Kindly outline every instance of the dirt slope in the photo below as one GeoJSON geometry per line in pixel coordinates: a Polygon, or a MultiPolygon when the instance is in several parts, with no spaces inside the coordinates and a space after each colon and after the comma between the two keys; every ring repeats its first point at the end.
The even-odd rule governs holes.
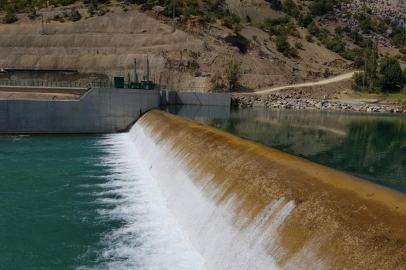
{"type": "MultiPolygon", "coordinates": [[[[138,76],[143,77],[147,56],[151,64],[151,78],[164,85],[195,87],[197,91],[207,91],[211,86],[210,79],[215,73],[223,74],[228,62],[235,61],[241,64],[242,78],[240,87],[236,90],[251,92],[255,90],[316,80],[323,77],[327,68],[331,76],[340,74],[351,69],[351,63],[343,59],[338,55],[315,43],[309,43],[303,38],[306,34],[305,29],[300,29],[302,38],[289,38],[292,45],[299,40],[303,45],[303,50],[299,50],[299,58],[295,59],[285,57],[276,50],[274,42],[270,41],[268,34],[252,26],[246,25],[241,29],[241,35],[237,36],[227,29],[217,24],[197,25],[193,28],[172,30],[171,22],[164,18],[140,13],[134,7],[126,13],[120,8],[113,8],[113,12],[101,17],[83,19],[74,23],[45,23],[45,35],[41,35],[41,21],[20,20],[17,24],[9,25],[0,24],[0,68],[55,68],[77,69],[80,73],[75,75],[74,80],[111,80],[113,76],[130,74],[133,79],[133,59],[138,58],[138,76]]],[[[0,78],[18,79],[22,74],[10,75],[0,74],[0,78]]],[[[37,74],[31,75],[24,74],[26,79],[44,78],[37,74]]],[[[251,11],[260,7],[249,7],[251,11]]],[[[241,7],[240,12],[246,12],[241,7]]]]}

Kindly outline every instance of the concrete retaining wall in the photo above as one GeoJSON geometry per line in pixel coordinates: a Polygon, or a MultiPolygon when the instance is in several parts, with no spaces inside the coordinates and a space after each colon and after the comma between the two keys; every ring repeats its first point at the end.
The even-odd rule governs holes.
{"type": "Polygon", "coordinates": [[[27,100],[0,100],[0,133],[104,133],[121,131],[127,129],[139,118],[140,114],[159,106],[159,91],[145,90],[113,89],[106,89],[100,88],[91,90],[78,101],[27,100]]]}
{"type": "Polygon", "coordinates": [[[231,100],[231,94],[201,93],[171,92],[164,91],[162,92],[151,90],[142,90],[106,88],[93,88],[79,100],[16,100],[8,99],[0,100],[0,133],[107,133],[127,130],[140,116],[140,114],[163,105],[221,105],[230,106],[231,100]]]}
{"type": "Polygon", "coordinates": [[[164,91],[160,91],[160,106],[169,105],[198,105],[221,106],[231,106],[231,94],[227,93],[204,93],[186,92],[164,91]]]}

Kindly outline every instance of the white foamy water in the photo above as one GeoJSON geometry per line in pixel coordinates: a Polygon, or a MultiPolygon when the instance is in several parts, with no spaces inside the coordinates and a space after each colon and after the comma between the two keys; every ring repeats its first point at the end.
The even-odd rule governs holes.
{"type": "Polygon", "coordinates": [[[122,221],[123,225],[113,230],[104,236],[102,243],[105,248],[100,252],[99,257],[100,264],[92,269],[108,269],[121,270],[134,269],[163,270],[193,270],[205,269],[203,258],[195,249],[189,238],[166,205],[165,200],[155,180],[151,175],[148,167],[144,164],[136,146],[130,139],[130,134],[120,134],[110,135],[101,146],[108,154],[101,165],[106,166],[110,172],[107,183],[102,185],[105,191],[95,194],[100,197],[96,202],[107,206],[104,210],[100,210],[101,218],[107,221],[122,221]]]}
{"type": "MultiPolygon", "coordinates": [[[[180,150],[173,147],[175,142],[156,139],[160,144],[155,144],[155,137],[159,134],[151,134],[141,125],[137,124],[129,131],[138,150],[142,154],[144,162],[150,166],[150,171],[155,178],[164,196],[169,208],[189,236],[193,244],[205,260],[205,267],[211,270],[268,270],[291,269],[292,264],[287,268],[278,266],[277,262],[285,252],[278,242],[278,230],[282,227],[285,220],[294,209],[296,205],[294,201],[286,201],[284,197],[273,202],[259,215],[253,220],[249,221],[247,216],[237,216],[236,210],[243,202],[234,196],[219,204],[216,199],[221,197],[227,187],[219,187],[211,182],[213,175],[208,175],[203,179],[195,179],[198,175],[193,172],[200,164],[196,164],[191,170],[188,164],[188,155],[179,155],[180,150]]],[[[309,255],[309,252],[305,249],[294,257],[296,262],[309,255]]],[[[311,265],[314,269],[323,269],[321,261],[311,265]]],[[[295,263],[295,269],[309,269],[299,264],[295,263]]]]}

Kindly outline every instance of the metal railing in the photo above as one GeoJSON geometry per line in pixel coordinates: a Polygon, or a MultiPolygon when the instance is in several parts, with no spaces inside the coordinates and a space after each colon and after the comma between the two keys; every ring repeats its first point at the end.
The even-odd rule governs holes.
{"type": "Polygon", "coordinates": [[[195,87],[177,86],[157,85],[156,85],[155,90],[164,91],[170,91],[189,92],[208,92],[209,90],[209,88],[199,87],[195,87]]]}
{"type": "Polygon", "coordinates": [[[0,80],[0,85],[3,86],[11,86],[34,87],[51,87],[64,88],[62,87],[69,88],[107,88],[114,87],[114,86],[111,82],[107,81],[91,82],[78,82],[56,81],[38,81],[18,80],[0,80]]]}
{"type": "MultiPolygon", "coordinates": [[[[39,81],[23,80],[0,80],[0,86],[10,86],[33,87],[45,87],[68,88],[114,88],[114,83],[109,81],[87,82],[79,82],[57,81],[45,81],[37,80],[39,81]]],[[[170,91],[193,92],[208,92],[210,88],[198,87],[175,86],[161,85],[155,85],[155,90],[164,91],[170,91]]]]}

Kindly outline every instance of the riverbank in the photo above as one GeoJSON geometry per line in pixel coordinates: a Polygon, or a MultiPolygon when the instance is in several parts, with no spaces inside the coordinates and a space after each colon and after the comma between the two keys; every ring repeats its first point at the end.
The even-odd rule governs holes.
{"type": "Polygon", "coordinates": [[[292,95],[282,95],[275,93],[276,94],[262,95],[233,95],[231,105],[235,107],[264,107],[278,109],[307,109],[324,110],[347,111],[371,112],[388,113],[406,113],[406,105],[389,105],[379,104],[357,103],[351,103],[339,101],[310,98],[304,98],[292,95]]]}

